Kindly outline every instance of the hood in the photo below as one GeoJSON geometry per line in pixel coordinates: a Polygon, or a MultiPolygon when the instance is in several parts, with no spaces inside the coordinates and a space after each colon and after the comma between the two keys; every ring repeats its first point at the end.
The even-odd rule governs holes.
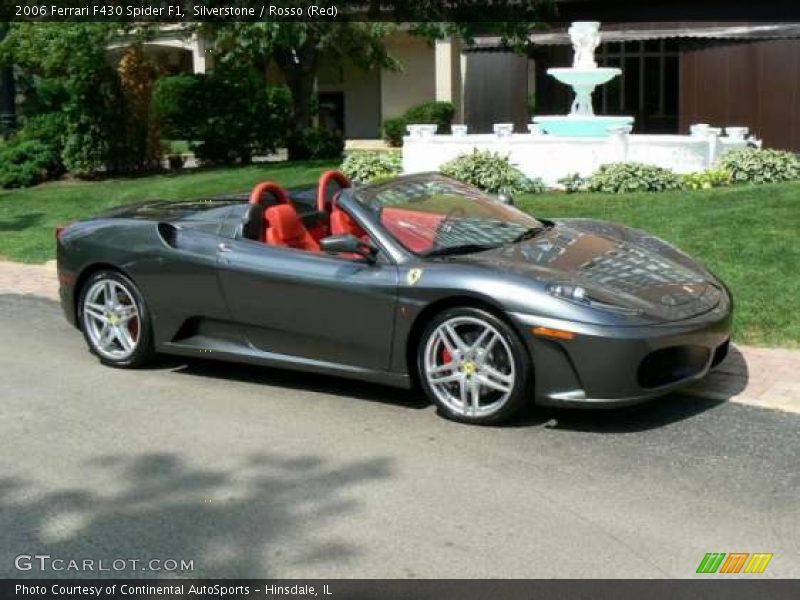
{"type": "Polygon", "coordinates": [[[724,295],[723,286],[705,269],[695,261],[669,244],[643,231],[601,221],[575,219],[557,221],[544,232],[527,241],[480,253],[453,257],[455,261],[484,265],[548,283],[582,286],[590,298],[598,302],[634,310],[660,320],[678,320],[692,317],[712,310],[724,295]]]}

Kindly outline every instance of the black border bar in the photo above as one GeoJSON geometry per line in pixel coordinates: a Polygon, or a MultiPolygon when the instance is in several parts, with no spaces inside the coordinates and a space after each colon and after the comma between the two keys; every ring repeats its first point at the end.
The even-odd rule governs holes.
{"type": "Polygon", "coordinates": [[[243,580],[221,579],[216,580],[166,579],[58,579],[14,579],[0,580],[0,599],[11,600],[25,598],[41,600],[68,600],[93,598],[101,600],[217,600],[281,598],[296,600],[447,600],[545,600],[679,600],[688,599],[719,600],[749,600],[765,598],[772,600],[795,600],[800,597],[800,580],[777,580],[714,575],[712,579],[678,580],[379,580],[366,579],[340,580],[243,580]],[[162,593],[123,593],[142,586],[160,586],[170,589],[162,593]],[[35,586],[45,593],[21,593],[19,586],[26,586],[29,592],[35,586]],[[193,585],[196,590],[205,588],[205,593],[191,593],[193,585]],[[99,595],[89,589],[101,590],[99,595]]]}
{"type": "Polygon", "coordinates": [[[761,2],[748,0],[181,0],[0,0],[0,21],[117,21],[124,22],[271,21],[318,21],[335,20],[405,22],[498,22],[531,21],[564,23],[577,20],[597,20],[605,22],[702,21],[800,21],[800,0],[772,0],[761,2]],[[60,13],[53,8],[79,9],[79,15],[71,11],[60,13]],[[311,6],[330,10],[321,14],[310,10],[311,6]]]}

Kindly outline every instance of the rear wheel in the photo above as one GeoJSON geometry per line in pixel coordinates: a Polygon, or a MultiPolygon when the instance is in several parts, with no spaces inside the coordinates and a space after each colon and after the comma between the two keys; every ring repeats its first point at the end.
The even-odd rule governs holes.
{"type": "Polygon", "coordinates": [[[447,309],[430,321],[423,333],[418,352],[418,368],[423,389],[444,415],[455,420],[478,424],[491,424],[506,420],[528,402],[528,384],[531,369],[527,353],[515,332],[503,321],[487,311],[469,307],[447,309]]]}
{"type": "Polygon", "coordinates": [[[148,361],[153,355],[150,318],[145,302],[135,285],[129,278],[115,271],[103,270],[91,275],[83,287],[79,302],[79,317],[83,333],[90,350],[105,364],[117,367],[137,367],[148,361]]]}

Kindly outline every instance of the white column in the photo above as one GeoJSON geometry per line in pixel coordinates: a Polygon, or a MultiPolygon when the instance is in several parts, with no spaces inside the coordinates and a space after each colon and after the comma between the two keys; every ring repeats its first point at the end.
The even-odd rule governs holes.
{"type": "Polygon", "coordinates": [[[192,59],[193,71],[195,74],[200,73],[205,73],[213,68],[213,62],[209,52],[208,46],[204,37],[194,35],[189,43],[189,47],[192,53],[192,59]]]}
{"type": "Polygon", "coordinates": [[[708,152],[707,157],[708,163],[707,168],[713,168],[714,165],[720,153],[720,143],[718,131],[710,131],[708,135],[708,152]]]}
{"type": "Polygon", "coordinates": [[[454,122],[463,122],[462,87],[462,72],[461,41],[456,38],[448,38],[443,40],[437,40],[435,44],[435,99],[439,101],[447,101],[452,103],[456,110],[454,122]]]}
{"type": "Polygon", "coordinates": [[[610,135],[608,139],[609,145],[609,155],[613,158],[614,162],[623,162],[627,161],[629,144],[629,139],[630,127],[616,127],[609,130],[610,135]]]}

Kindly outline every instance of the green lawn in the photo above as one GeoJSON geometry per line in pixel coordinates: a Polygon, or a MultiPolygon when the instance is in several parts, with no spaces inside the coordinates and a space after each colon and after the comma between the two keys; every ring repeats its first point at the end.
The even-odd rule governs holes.
{"type": "MultiPolygon", "coordinates": [[[[736,300],[735,340],[758,345],[800,347],[800,182],[753,187],[738,187],[708,191],[616,196],[552,193],[518,198],[518,206],[542,217],[576,216],[606,219],[645,229],[677,245],[702,261],[730,285],[736,300]]],[[[53,229],[56,225],[80,219],[116,205],[147,198],[175,199],[247,189],[260,180],[274,179],[287,186],[314,182],[321,171],[332,166],[327,162],[267,165],[95,182],[58,182],[29,189],[0,192],[0,257],[25,262],[43,262],[54,257],[53,229]]]]}

